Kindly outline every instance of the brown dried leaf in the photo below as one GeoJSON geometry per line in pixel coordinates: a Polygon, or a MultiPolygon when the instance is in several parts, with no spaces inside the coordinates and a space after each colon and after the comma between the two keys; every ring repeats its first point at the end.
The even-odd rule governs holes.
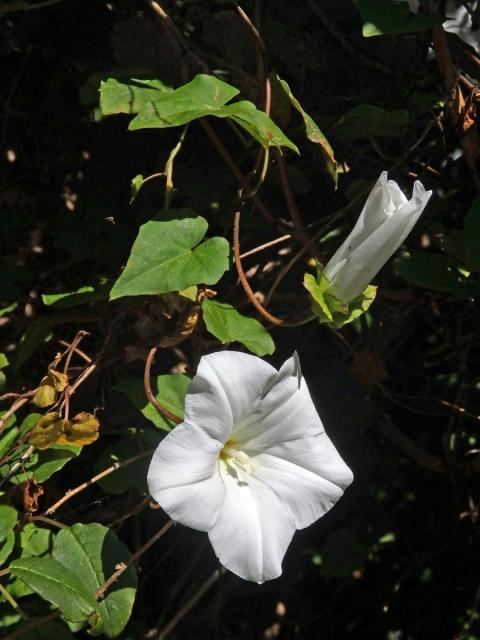
{"type": "Polygon", "coordinates": [[[44,494],[44,489],[42,485],[37,483],[32,477],[24,483],[23,488],[23,505],[25,512],[32,514],[36,512],[39,508],[38,503],[39,498],[44,494]]]}

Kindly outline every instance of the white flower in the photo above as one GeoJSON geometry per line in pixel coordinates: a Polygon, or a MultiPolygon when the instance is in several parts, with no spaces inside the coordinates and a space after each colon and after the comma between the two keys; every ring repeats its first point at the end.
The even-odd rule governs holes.
{"type": "Polygon", "coordinates": [[[402,243],[410,232],[424,209],[432,193],[425,190],[420,181],[414,183],[412,198],[408,200],[395,182],[387,179],[387,172],[382,172],[378,180],[369,195],[357,222],[349,235],[326,265],[323,274],[330,283],[329,292],[346,305],[362,293],[377,273],[402,243]]]}
{"type": "Polygon", "coordinates": [[[279,371],[258,357],[234,351],[225,351],[203,356],[186,396],[184,421],[169,433],[155,451],[148,473],[148,485],[151,494],[172,519],[192,528],[207,532],[216,554],[223,565],[238,576],[260,583],[280,576],[283,557],[295,531],[309,526],[328,511],[341,496],[353,477],[325,432],[301,373],[297,354],[286,361],[279,371]]]}

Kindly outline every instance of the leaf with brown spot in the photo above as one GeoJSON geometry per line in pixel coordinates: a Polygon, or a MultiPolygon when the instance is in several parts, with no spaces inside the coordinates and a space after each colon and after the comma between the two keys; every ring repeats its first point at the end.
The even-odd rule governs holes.
{"type": "Polygon", "coordinates": [[[58,437],[57,444],[65,444],[81,446],[93,443],[99,438],[99,423],[94,415],[86,412],[81,412],[75,416],[72,420],[66,423],[62,432],[58,437]]]}
{"type": "Polygon", "coordinates": [[[55,444],[64,427],[64,421],[58,412],[49,412],[40,418],[28,435],[28,443],[39,449],[46,449],[55,444]]]}

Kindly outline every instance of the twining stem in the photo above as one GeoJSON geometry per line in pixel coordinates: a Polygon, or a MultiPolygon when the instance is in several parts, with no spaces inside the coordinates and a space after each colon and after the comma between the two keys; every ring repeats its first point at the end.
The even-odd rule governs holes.
{"type": "Polygon", "coordinates": [[[0,593],[3,597],[12,607],[16,612],[20,614],[22,618],[26,618],[27,617],[21,608],[15,600],[3,585],[0,582],[0,593]]]}
{"type": "Polygon", "coordinates": [[[162,640],[170,634],[180,621],[195,605],[200,599],[221,576],[223,572],[222,569],[216,569],[192,596],[177,612],[173,617],[160,631],[157,640],[162,640]]]}
{"type": "Polygon", "coordinates": [[[150,373],[153,360],[157,351],[158,347],[153,347],[149,353],[146,361],[144,375],[144,385],[147,398],[159,413],[159,414],[173,422],[174,424],[178,424],[182,422],[182,419],[177,416],[161,405],[155,397],[151,388],[151,378],[150,373]]]}
{"type": "Polygon", "coordinates": [[[120,563],[118,569],[94,592],[94,597],[98,600],[104,597],[105,593],[111,585],[115,583],[118,579],[130,565],[135,564],[138,559],[161,537],[173,526],[174,520],[170,520],[155,534],[141,547],[130,558],[126,563],[120,563]]]}
{"type": "Polygon", "coordinates": [[[270,314],[259,302],[249,284],[241,263],[239,239],[240,209],[235,212],[234,221],[234,226],[233,243],[235,262],[239,277],[246,293],[252,303],[265,319],[277,326],[283,325],[284,321],[270,314]]]}
{"type": "Polygon", "coordinates": [[[175,158],[181,149],[186,133],[188,129],[188,123],[184,128],[181,134],[178,142],[172,150],[165,165],[165,172],[166,180],[165,189],[164,208],[168,209],[170,205],[173,194],[173,167],[175,158]]]}
{"type": "Polygon", "coordinates": [[[104,477],[119,469],[127,466],[139,460],[152,454],[155,449],[150,449],[150,450],[139,453],[125,460],[117,462],[112,465],[108,468],[84,482],[75,488],[69,491],[67,491],[65,495],[46,510],[45,515],[51,515],[62,505],[73,497],[104,477]]]}

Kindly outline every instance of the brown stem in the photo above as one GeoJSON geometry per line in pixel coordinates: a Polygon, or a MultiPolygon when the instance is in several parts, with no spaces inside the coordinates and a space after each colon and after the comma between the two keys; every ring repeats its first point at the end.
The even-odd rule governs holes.
{"type": "Polygon", "coordinates": [[[51,515],[62,505],[73,497],[104,477],[119,469],[127,466],[139,460],[152,454],[155,449],[150,449],[150,450],[142,452],[125,460],[117,462],[112,465],[108,468],[84,482],[75,488],[69,491],[67,491],[65,495],[46,510],[44,515],[51,515]]]}
{"type": "Polygon", "coordinates": [[[25,393],[20,396],[3,415],[0,419],[0,435],[5,428],[9,418],[19,409],[27,403],[29,402],[30,398],[34,396],[37,390],[33,390],[25,393]]]}
{"type": "Polygon", "coordinates": [[[198,589],[192,596],[178,611],[173,617],[160,631],[158,636],[158,640],[162,640],[170,634],[180,621],[195,605],[200,599],[220,577],[222,574],[222,569],[216,569],[210,576],[198,589]]]}
{"type": "Polygon", "coordinates": [[[153,347],[149,353],[146,361],[144,375],[144,385],[146,394],[149,401],[155,408],[159,414],[173,422],[174,424],[178,424],[182,422],[182,418],[180,418],[161,405],[155,397],[151,389],[151,378],[150,373],[153,360],[157,351],[158,347],[153,347]]]}
{"type": "Polygon", "coordinates": [[[299,209],[296,202],[291,185],[287,166],[284,157],[278,149],[277,151],[277,156],[280,175],[285,202],[291,219],[295,229],[296,235],[303,245],[308,247],[313,255],[318,259],[320,258],[320,253],[313,240],[306,231],[303,225],[299,209]]]}
{"type": "Polygon", "coordinates": [[[71,344],[68,348],[64,366],[63,373],[67,373],[69,368],[70,362],[73,355],[81,341],[87,334],[89,333],[83,330],[79,330],[71,344]]]}
{"type": "Polygon", "coordinates": [[[291,239],[292,236],[290,234],[286,234],[275,239],[258,246],[240,255],[240,258],[243,259],[247,257],[255,254],[285,241],[291,239]]]}
{"type": "Polygon", "coordinates": [[[102,599],[109,587],[113,585],[129,566],[136,563],[137,560],[161,537],[169,530],[174,523],[174,520],[170,520],[155,534],[135,553],[134,553],[126,563],[119,563],[118,569],[95,591],[94,596],[96,600],[102,599]]]}
{"type": "Polygon", "coordinates": [[[272,315],[263,307],[255,296],[254,293],[249,284],[242,266],[240,255],[239,235],[240,213],[240,208],[235,212],[234,221],[234,226],[233,243],[235,262],[239,277],[246,293],[252,303],[262,316],[274,325],[278,326],[282,325],[284,321],[272,315]]]}

